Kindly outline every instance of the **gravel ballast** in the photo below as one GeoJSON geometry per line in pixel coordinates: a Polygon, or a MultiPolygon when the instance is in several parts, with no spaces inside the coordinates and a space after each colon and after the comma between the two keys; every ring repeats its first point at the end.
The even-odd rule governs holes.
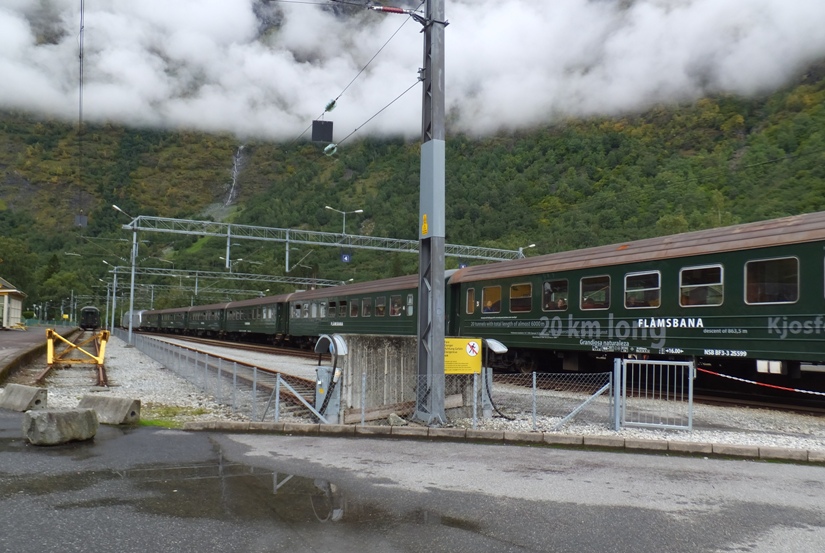
{"type": "MultiPolygon", "coordinates": [[[[162,419],[176,423],[218,421],[244,421],[248,420],[202,392],[199,388],[148,357],[135,348],[126,347],[122,340],[113,336],[108,343],[105,362],[111,387],[104,391],[92,391],[90,371],[77,367],[52,371],[47,381],[49,408],[75,408],[82,396],[91,393],[101,393],[141,400],[143,420],[162,419]]],[[[693,431],[626,428],[617,432],[602,424],[579,424],[574,420],[555,432],[562,434],[589,437],[621,438],[632,444],[636,440],[683,442],[766,448],[783,448],[825,452],[825,418],[768,409],[726,407],[694,404],[694,422],[693,431]]],[[[516,432],[532,432],[532,420],[509,420],[499,417],[478,422],[477,430],[516,432]]],[[[298,365],[297,371],[306,372],[311,362],[286,357],[268,356],[267,366],[298,365]]],[[[231,350],[234,357],[261,366],[262,354],[231,350]]],[[[551,429],[556,421],[539,417],[536,424],[539,430],[551,429]]],[[[450,425],[467,428],[473,424],[468,420],[453,420],[450,425]]],[[[7,382],[16,382],[14,375],[7,382]]]]}

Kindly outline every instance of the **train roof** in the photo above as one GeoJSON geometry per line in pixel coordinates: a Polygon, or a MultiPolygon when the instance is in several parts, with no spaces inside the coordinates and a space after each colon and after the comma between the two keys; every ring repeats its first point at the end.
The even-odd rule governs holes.
{"type": "Polygon", "coordinates": [[[236,301],[229,302],[226,306],[228,308],[236,308],[260,305],[268,305],[278,303],[287,302],[294,293],[289,293],[272,296],[267,296],[236,301]]]}
{"type": "Polygon", "coordinates": [[[418,275],[407,275],[398,277],[365,282],[348,284],[337,286],[297,292],[296,291],[289,300],[307,300],[341,296],[359,295],[417,288],[418,284],[418,275]]]}
{"type": "Polygon", "coordinates": [[[825,239],[825,211],[679,234],[545,255],[460,269],[450,279],[450,283],[457,283],[516,277],[559,271],[573,270],[686,257],[808,242],[825,239]]]}
{"type": "Polygon", "coordinates": [[[198,305],[188,308],[190,312],[193,311],[204,311],[221,310],[225,309],[230,302],[221,302],[217,303],[203,305],[198,305]]]}
{"type": "Polygon", "coordinates": [[[144,312],[148,315],[152,315],[162,313],[169,313],[188,312],[194,308],[191,306],[186,306],[184,307],[170,308],[151,310],[144,312]]]}

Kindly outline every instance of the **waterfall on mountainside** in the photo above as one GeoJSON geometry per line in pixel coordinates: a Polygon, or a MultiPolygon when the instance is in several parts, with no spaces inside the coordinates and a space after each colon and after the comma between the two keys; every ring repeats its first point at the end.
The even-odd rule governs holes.
{"type": "Polygon", "coordinates": [[[225,207],[231,205],[235,200],[239,194],[238,179],[240,173],[244,162],[243,153],[244,145],[240,145],[233,157],[232,178],[231,182],[229,185],[229,191],[226,199],[224,203],[225,207]]]}

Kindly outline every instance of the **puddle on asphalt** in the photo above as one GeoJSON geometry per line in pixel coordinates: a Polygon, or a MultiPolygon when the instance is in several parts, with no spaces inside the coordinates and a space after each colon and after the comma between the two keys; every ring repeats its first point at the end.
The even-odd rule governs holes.
{"type": "MultiPolygon", "coordinates": [[[[279,522],[284,523],[326,523],[359,524],[363,523],[433,525],[479,533],[481,527],[475,522],[420,509],[392,512],[374,503],[355,501],[347,497],[335,482],[275,472],[242,464],[225,462],[218,451],[218,459],[210,462],[170,465],[159,464],[118,471],[106,469],[53,474],[34,473],[0,478],[0,499],[23,494],[32,497],[59,497],[55,509],[87,509],[127,506],[148,514],[182,518],[279,522]]],[[[75,460],[85,457],[90,449],[79,443],[53,447],[37,447],[38,455],[70,457],[75,460]]],[[[32,447],[20,439],[0,439],[0,453],[21,453],[32,447]]]]}

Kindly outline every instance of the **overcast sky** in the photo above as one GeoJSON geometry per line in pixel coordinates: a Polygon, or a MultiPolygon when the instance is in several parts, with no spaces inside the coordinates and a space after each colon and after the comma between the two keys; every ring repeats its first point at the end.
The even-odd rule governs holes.
{"type": "MultiPolygon", "coordinates": [[[[85,0],[83,119],[92,121],[230,132],[242,137],[292,141],[323,113],[326,103],[344,93],[327,119],[334,121],[336,142],[360,127],[356,136],[390,132],[413,137],[420,134],[421,94],[420,84],[371,121],[367,121],[416,82],[422,59],[421,25],[407,17],[366,10],[330,10],[328,1],[272,2],[261,0],[85,0]],[[356,80],[356,76],[378,52],[377,57],[356,80]]],[[[825,0],[445,0],[448,25],[446,29],[446,91],[450,128],[480,134],[547,123],[562,117],[633,112],[661,102],[686,101],[719,91],[748,95],[770,92],[788,82],[813,61],[825,58],[825,0]]],[[[0,107],[78,120],[80,0],[0,0],[0,107]]],[[[383,4],[414,7],[408,0],[383,4]]]]}

